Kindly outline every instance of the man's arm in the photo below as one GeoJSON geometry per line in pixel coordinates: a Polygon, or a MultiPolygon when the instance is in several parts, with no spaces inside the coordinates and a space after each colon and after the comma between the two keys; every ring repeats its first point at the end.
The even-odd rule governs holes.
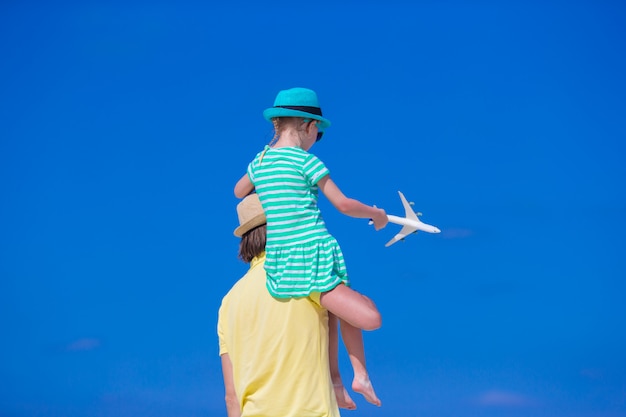
{"type": "Polygon", "coordinates": [[[225,400],[228,417],[240,417],[241,415],[240,405],[235,390],[232,365],[228,353],[226,353],[221,355],[222,368],[225,390],[225,400]]]}

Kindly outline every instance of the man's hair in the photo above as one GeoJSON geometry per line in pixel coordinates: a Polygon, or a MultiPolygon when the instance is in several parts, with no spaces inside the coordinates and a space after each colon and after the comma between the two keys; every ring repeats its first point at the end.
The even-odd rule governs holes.
{"type": "Polygon", "coordinates": [[[256,257],[265,251],[266,237],[266,224],[264,224],[254,228],[242,235],[239,250],[239,258],[248,264],[256,257]]]}

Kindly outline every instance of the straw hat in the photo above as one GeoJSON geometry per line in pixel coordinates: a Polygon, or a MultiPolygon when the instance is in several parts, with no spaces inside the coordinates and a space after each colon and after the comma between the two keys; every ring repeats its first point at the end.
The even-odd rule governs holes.
{"type": "Polygon", "coordinates": [[[266,109],[263,113],[266,120],[271,121],[271,119],[279,117],[297,117],[308,118],[320,121],[322,129],[330,126],[330,121],[322,117],[322,113],[316,93],[312,90],[298,87],[280,91],[277,95],[273,107],[266,109]]]}
{"type": "Polygon", "coordinates": [[[255,193],[247,196],[237,205],[237,211],[240,225],[234,230],[234,236],[241,237],[247,232],[257,227],[266,223],[266,219],[264,211],[259,199],[258,195],[255,193]]]}

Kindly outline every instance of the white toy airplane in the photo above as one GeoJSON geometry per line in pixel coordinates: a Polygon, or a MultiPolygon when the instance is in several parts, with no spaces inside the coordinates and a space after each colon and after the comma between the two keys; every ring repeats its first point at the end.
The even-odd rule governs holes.
{"type": "Polygon", "coordinates": [[[434,226],[423,223],[418,218],[422,213],[415,213],[412,208],[410,203],[406,199],[400,190],[399,194],[405,210],[405,217],[400,217],[392,215],[387,215],[389,222],[390,222],[404,226],[399,233],[394,236],[385,246],[387,247],[400,240],[404,240],[406,236],[421,230],[422,231],[430,233],[440,233],[440,229],[434,226]]]}

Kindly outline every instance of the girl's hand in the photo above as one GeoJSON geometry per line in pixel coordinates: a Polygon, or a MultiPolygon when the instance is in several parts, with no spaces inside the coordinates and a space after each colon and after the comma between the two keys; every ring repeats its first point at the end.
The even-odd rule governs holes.
{"type": "Polygon", "coordinates": [[[377,231],[385,227],[388,223],[388,218],[384,209],[375,208],[376,212],[372,219],[376,232],[377,231]]]}

